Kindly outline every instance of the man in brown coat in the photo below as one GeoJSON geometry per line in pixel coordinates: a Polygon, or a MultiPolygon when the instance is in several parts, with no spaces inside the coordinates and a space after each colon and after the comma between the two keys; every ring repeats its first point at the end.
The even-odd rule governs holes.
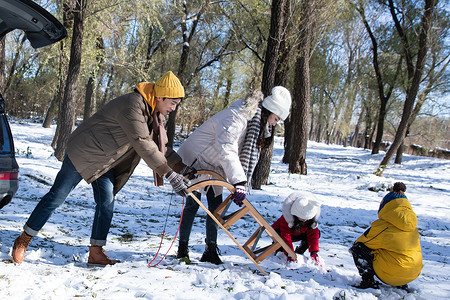
{"type": "Polygon", "coordinates": [[[93,265],[110,265],[119,262],[108,257],[103,250],[113,215],[114,196],[125,184],[142,158],[153,171],[156,185],[163,185],[163,174],[169,180],[175,192],[183,196],[188,194],[183,175],[192,175],[196,170],[185,165],[175,151],[165,148],[167,139],[163,124],[163,116],[173,111],[185,95],[183,86],[177,77],[169,71],[155,83],[143,82],[137,85],[135,91],[112,100],[91,117],[80,125],[70,136],[65,157],[60,170],[51,189],[39,202],[24,226],[24,232],[15,240],[12,252],[12,261],[21,264],[32,237],[37,235],[55,209],[63,203],[68,195],[82,179],[92,185],[96,206],[90,242],[88,264],[93,265]]]}

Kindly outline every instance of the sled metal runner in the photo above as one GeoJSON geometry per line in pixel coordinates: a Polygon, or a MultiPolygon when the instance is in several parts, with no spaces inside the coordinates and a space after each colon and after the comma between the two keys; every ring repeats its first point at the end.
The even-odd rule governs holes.
{"type": "Polygon", "coordinates": [[[229,183],[222,177],[213,171],[199,170],[197,174],[205,174],[214,177],[213,179],[204,180],[196,183],[187,188],[191,196],[206,212],[227,234],[257,267],[266,276],[268,275],[258,264],[268,257],[280,247],[286,251],[293,259],[297,258],[295,253],[259,213],[247,199],[243,199],[243,205],[238,210],[228,214],[227,213],[231,203],[231,195],[235,190],[234,186],[229,183]],[[207,186],[219,186],[229,189],[230,194],[213,213],[191,192],[207,186]],[[259,224],[259,228],[253,233],[247,241],[242,245],[234,238],[229,229],[232,225],[248,213],[259,224]],[[272,240],[272,244],[257,249],[257,244],[261,236],[265,232],[272,240]]]}

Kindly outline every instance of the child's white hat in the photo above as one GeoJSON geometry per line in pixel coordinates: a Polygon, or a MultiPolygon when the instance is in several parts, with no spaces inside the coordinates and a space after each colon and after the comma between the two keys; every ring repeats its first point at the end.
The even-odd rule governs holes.
{"type": "Polygon", "coordinates": [[[319,213],[320,209],[320,204],[313,198],[312,194],[307,195],[305,194],[300,194],[296,199],[292,205],[291,210],[291,214],[298,217],[299,218],[305,220],[309,220],[313,218],[319,213]]]}

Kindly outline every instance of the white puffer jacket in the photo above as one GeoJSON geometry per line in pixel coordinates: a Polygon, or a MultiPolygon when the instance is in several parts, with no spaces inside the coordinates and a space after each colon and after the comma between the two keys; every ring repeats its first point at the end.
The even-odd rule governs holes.
{"type": "MultiPolygon", "coordinates": [[[[247,123],[256,113],[259,102],[263,100],[263,94],[258,91],[246,98],[236,101],[228,108],[214,115],[193,132],[178,150],[178,154],[181,156],[184,163],[189,166],[191,165],[198,170],[209,170],[214,171],[228,180],[232,185],[247,180],[246,176],[239,159],[239,154],[242,148],[246,136],[247,123]]],[[[198,178],[190,182],[194,183],[208,178],[203,175],[198,178]]],[[[219,187],[215,187],[215,195],[219,194],[223,191],[219,187]]]]}

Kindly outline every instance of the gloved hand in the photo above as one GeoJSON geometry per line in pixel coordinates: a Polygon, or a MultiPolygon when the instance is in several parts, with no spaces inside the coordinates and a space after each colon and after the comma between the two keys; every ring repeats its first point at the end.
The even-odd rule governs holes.
{"type": "Polygon", "coordinates": [[[181,173],[182,175],[186,177],[190,180],[192,180],[196,178],[197,176],[197,170],[194,168],[186,165],[181,173]]]}
{"type": "Polygon", "coordinates": [[[187,185],[189,184],[189,180],[186,179],[183,175],[175,173],[174,171],[169,171],[165,176],[168,180],[172,186],[174,191],[179,195],[185,197],[189,196],[189,190],[188,192],[186,184],[187,185]]]}
{"type": "Polygon", "coordinates": [[[296,264],[297,260],[298,259],[293,259],[292,257],[288,256],[287,257],[287,262],[295,262],[296,264]]]}
{"type": "Polygon", "coordinates": [[[314,261],[316,265],[321,266],[322,266],[322,265],[319,259],[318,254],[318,253],[314,251],[315,252],[311,252],[311,257],[313,261],[314,261]]]}
{"type": "Polygon", "coordinates": [[[236,184],[235,187],[235,192],[232,194],[231,199],[232,200],[240,207],[243,205],[243,201],[246,197],[246,190],[245,186],[240,184],[236,184]]]}

